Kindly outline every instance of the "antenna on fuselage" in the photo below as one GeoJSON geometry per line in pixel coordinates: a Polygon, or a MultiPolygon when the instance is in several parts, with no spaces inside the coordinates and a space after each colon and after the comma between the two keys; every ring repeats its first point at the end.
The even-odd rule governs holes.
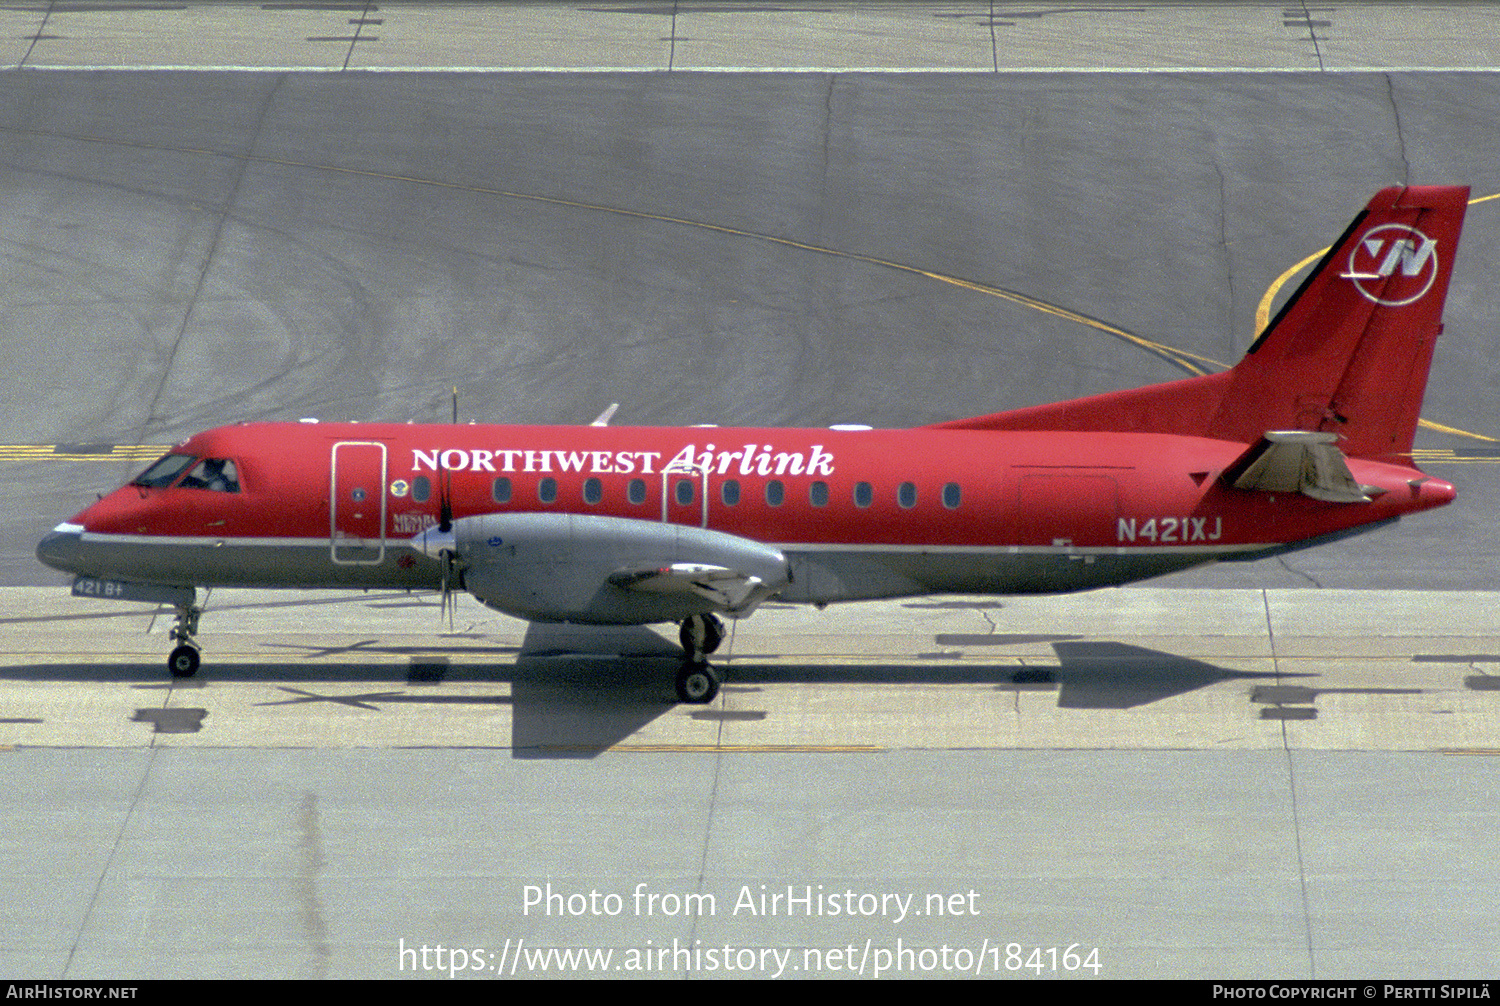
{"type": "Polygon", "coordinates": [[[458,425],[458,390],[456,386],[452,387],[452,421],[453,425],[458,425]]]}

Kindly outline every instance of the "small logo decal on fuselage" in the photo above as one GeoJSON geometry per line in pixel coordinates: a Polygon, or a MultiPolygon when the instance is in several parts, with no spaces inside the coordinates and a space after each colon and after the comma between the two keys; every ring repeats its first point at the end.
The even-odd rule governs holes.
{"type": "Polygon", "coordinates": [[[393,533],[407,535],[416,534],[438,523],[431,515],[423,513],[392,513],[393,533]]]}

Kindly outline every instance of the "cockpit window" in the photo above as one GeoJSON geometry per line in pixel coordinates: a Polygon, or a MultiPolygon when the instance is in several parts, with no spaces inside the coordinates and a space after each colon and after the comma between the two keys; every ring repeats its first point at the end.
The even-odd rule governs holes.
{"type": "Polygon", "coordinates": [[[236,493],[240,491],[236,467],[231,459],[206,458],[193,468],[180,484],[181,488],[197,488],[215,491],[236,493]]]}
{"type": "Polygon", "coordinates": [[[156,462],[134,479],[130,484],[143,487],[164,488],[172,484],[183,471],[196,460],[193,456],[181,454],[168,454],[156,462]]]}

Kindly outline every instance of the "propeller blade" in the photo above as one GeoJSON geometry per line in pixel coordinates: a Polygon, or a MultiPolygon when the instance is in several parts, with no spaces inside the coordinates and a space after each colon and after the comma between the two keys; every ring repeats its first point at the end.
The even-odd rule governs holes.
{"type": "Polygon", "coordinates": [[[442,480],[439,485],[440,511],[438,529],[444,533],[452,532],[453,522],[453,515],[451,491],[451,473],[445,467],[441,467],[442,480]]]}
{"type": "Polygon", "coordinates": [[[439,557],[442,564],[440,606],[440,624],[445,614],[447,619],[449,632],[453,632],[453,615],[456,608],[456,599],[453,595],[452,584],[452,577],[455,554],[451,549],[440,549],[439,557]]]}

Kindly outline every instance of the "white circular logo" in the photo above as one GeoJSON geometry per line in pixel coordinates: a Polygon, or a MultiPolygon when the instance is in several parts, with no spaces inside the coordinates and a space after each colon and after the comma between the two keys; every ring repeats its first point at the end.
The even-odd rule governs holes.
{"type": "Polygon", "coordinates": [[[1352,280],[1357,290],[1367,299],[1377,304],[1395,307],[1411,304],[1426,294],[1435,281],[1439,266],[1437,242],[1416,229],[1404,224],[1391,223],[1372,228],[1357,241],[1350,253],[1345,278],[1352,280]]]}

